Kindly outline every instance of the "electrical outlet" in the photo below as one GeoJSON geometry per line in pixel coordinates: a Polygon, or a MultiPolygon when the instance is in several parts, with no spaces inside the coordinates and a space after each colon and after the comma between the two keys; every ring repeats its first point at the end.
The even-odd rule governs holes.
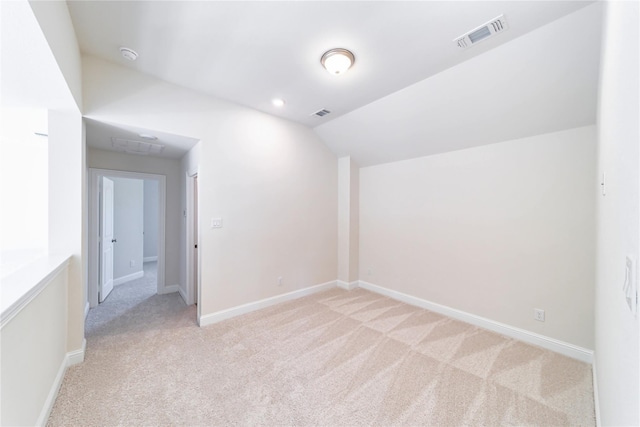
{"type": "Polygon", "coordinates": [[[282,286],[283,284],[283,277],[281,276],[279,276],[277,282],[278,282],[278,286],[282,286]]]}
{"type": "Polygon", "coordinates": [[[135,267],[135,260],[130,260],[130,267],[135,267]]]}
{"type": "Polygon", "coordinates": [[[541,321],[539,322],[544,322],[545,320],[545,311],[541,309],[536,309],[538,308],[534,309],[534,320],[541,321]]]}

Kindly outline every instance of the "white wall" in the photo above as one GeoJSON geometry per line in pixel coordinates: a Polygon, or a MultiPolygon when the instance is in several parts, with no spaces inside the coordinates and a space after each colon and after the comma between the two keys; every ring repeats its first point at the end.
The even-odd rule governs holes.
{"type": "Polygon", "coordinates": [[[2,399],[0,409],[0,426],[32,426],[45,423],[44,415],[48,415],[49,404],[53,404],[50,393],[59,383],[65,367],[67,328],[67,300],[68,270],[65,266],[58,274],[51,278],[40,293],[14,317],[1,327],[0,334],[1,345],[0,384],[2,399]]]}
{"type": "MultiPolygon", "coordinates": [[[[87,167],[94,168],[127,171],[162,175],[166,175],[166,205],[165,240],[166,244],[165,263],[165,284],[169,286],[179,284],[180,261],[179,246],[181,223],[181,217],[180,202],[181,198],[180,179],[180,162],[177,160],[143,156],[126,154],[111,151],[101,150],[89,147],[87,151],[87,167]]],[[[92,135],[87,135],[88,140],[92,135]]]]}
{"type": "MultiPolygon", "coordinates": [[[[202,261],[201,279],[203,283],[199,308],[204,315],[295,290],[335,280],[337,273],[337,159],[311,130],[301,125],[184,89],[95,58],[84,57],[83,69],[86,116],[107,122],[126,124],[200,139],[200,162],[198,168],[200,195],[201,238],[199,248],[202,261]],[[206,226],[214,216],[223,218],[223,229],[213,229],[206,226]],[[283,286],[276,285],[278,276],[283,276],[283,286]]],[[[168,207],[180,209],[181,203],[168,203],[168,207]]],[[[167,242],[178,242],[179,238],[173,239],[167,236],[167,242]]]]}
{"type": "Polygon", "coordinates": [[[159,187],[157,181],[153,180],[144,180],[144,242],[143,255],[145,259],[157,258],[158,254],[158,196],[159,187]]]}
{"type": "Polygon", "coordinates": [[[338,280],[342,281],[341,285],[349,284],[359,279],[359,168],[351,158],[348,156],[339,159],[338,164],[338,280]]]}
{"type": "Polygon", "coordinates": [[[593,349],[593,297],[595,128],[591,126],[464,150],[360,169],[360,278],[367,282],[586,348],[593,349]],[[533,321],[533,308],[546,309],[546,323],[533,321]]]}
{"type": "Polygon", "coordinates": [[[86,254],[87,248],[86,241],[87,231],[86,176],[84,138],[84,128],[81,115],[77,112],[50,111],[49,116],[49,242],[49,254],[72,255],[69,269],[67,350],[71,351],[83,348],[84,336],[84,311],[86,299],[86,254]]]}
{"type": "Polygon", "coordinates": [[[48,245],[48,138],[36,135],[34,132],[48,133],[48,111],[43,109],[1,108],[2,124],[0,131],[0,199],[4,208],[0,210],[0,280],[12,273],[46,254],[48,245]],[[20,185],[16,185],[16,176],[20,176],[20,185]],[[29,172],[25,174],[25,166],[28,162],[29,172]]]}
{"type": "Polygon", "coordinates": [[[114,185],[114,237],[117,241],[114,245],[114,280],[133,275],[143,271],[144,225],[144,179],[112,178],[114,185]]]}
{"type": "Polygon", "coordinates": [[[597,194],[597,249],[595,351],[601,418],[602,424],[607,426],[640,425],[639,322],[628,310],[622,291],[625,272],[625,257],[630,254],[637,262],[639,254],[639,152],[638,145],[640,140],[639,81],[639,11],[638,2],[607,2],[604,23],[604,35],[602,47],[601,79],[598,121],[598,177],[606,172],[606,195],[597,194]]]}

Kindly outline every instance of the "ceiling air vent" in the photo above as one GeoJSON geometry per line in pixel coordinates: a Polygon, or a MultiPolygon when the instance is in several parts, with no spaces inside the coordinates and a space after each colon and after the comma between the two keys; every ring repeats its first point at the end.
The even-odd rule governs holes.
{"type": "Polygon", "coordinates": [[[161,144],[124,139],[120,138],[112,137],[111,139],[112,143],[112,147],[118,151],[121,151],[132,154],[148,155],[159,154],[164,150],[165,146],[161,144]]]}
{"type": "Polygon", "coordinates": [[[312,114],[313,117],[313,115],[321,117],[325,116],[331,113],[332,112],[326,109],[322,109],[312,114]]]}
{"type": "Polygon", "coordinates": [[[501,15],[473,30],[453,40],[459,48],[467,48],[498,33],[502,32],[508,29],[509,27],[504,15],[501,15]]]}

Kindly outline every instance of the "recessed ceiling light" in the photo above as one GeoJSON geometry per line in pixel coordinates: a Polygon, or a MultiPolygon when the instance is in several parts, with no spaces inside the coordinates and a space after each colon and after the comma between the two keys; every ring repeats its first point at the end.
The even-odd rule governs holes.
{"type": "Polygon", "coordinates": [[[125,47],[120,47],[120,51],[122,56],[126,59],[131,61],[135,61],[137,59],[138,55],[135,51],[129,48],[125,47]]]}
{"type": "Polygon", "coordinates": [[[272,104],[277,107],[282,107],[285,105],[285,101],[283,99],[279,98],[275,98],[272,100],[272,104]]]}
{"type": "Polygon", "coordinates": [[[155,140],[159,139],[155,136],[150,134],[142,133],[138,133],[139,137],[146,140],[155,140]]]}
{"type": "Polygon", "coordinates": [[[355,60],[353,53],[346,49],[340,48],[335,48],[324,53],[321,58],[321,63],[329,73],[336,75],[342,74],[345,72],[354,64],[355,60]]]}

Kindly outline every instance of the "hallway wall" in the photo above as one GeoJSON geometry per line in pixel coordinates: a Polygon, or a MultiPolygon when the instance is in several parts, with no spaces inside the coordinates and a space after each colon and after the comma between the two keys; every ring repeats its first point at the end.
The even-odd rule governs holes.
{"type": "Polygon", "coordinates": [[[114,237],[117,241],[114,245],[114,280],[116,284],[124,280],[136,278],[142,274],[143,267],[144,221],[144,181],[139,179],[117,178],[111,178],[114,183],[114,237]]]}

